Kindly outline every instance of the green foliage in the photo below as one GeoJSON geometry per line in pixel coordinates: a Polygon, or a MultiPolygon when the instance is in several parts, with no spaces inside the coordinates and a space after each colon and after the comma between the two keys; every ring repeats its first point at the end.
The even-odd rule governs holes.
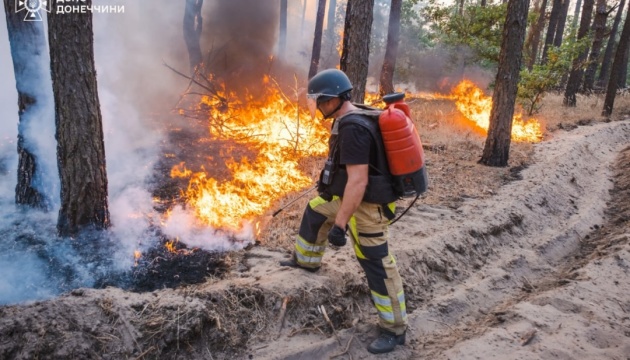
{"type": "Polygon", "coordinates": [[[545,95],[551,90],[558,87],[562,80],[562,78],[571,68],[573,59],[580,53],[588,49],[591,41],[590,37],[586,37],[578,41],[574,40],[570,38],[565,40],[561,47],[550,47],[548,51],[548,59],[546,64],[542,65],[534,65],[531,71],[524,69],[520,72],[520,79],[518,87],[517,102],[526,110],[528,115],[530,116],[538,112],[542,106],[542,101],[545,95]]]}
{"type": "Polygon", "coordinates": [[[483,61],[486,65],[498,63],[503,26],[506,16],[507,4],[489,4],[485,7],[477,6],[467,6],[461,15],[457,11],[457,6],[441,7],[431,0],[424,10],[424,15],[430,22],[435,40],[455,47],[466,46],[473,50],[477,61],[483,61]]]}

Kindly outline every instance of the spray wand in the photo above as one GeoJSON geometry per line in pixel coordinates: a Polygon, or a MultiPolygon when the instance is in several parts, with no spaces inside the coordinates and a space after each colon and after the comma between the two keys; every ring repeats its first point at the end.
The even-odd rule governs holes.
{"type": "Polygon", "coordinates": [[[294,203],[298,200],[302,198],[318,187],[316,184],[314,187],[306,191],[302,194],[281,208],[277,210],[272,214],[272,218],[276,216],[285,209],[294,203]]]}

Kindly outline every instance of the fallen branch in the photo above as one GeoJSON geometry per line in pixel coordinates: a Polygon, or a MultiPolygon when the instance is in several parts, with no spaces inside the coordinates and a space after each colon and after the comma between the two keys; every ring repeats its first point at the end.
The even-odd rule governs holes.
{"type": "MultiPolygon", "coordinates": [[[[136,337],[131,325],[130,324],[127,319],[122,313],[119,309],[117,312],[119,318],[122,322],[129,335],[129,336],[138,349],[142,349],[141,348],[136,339],[136,337]]],[[[126,340],[125,343],[127,343],[126,340]]]]}
{"type": "Polygon", "coordinates": [[[537,332],[537,329],[534,328],[526,333],[521,337],[521,346],[524,346],[528,344],[535,336],[537,332]]]}
{"type": "Polygon", "coordinates": [[[284,322],[287,306],[288,300],[289,302],[289,297],[285,296],[283,300],[279,317],[279,320],[278,333],[276,337],[277,338],[279,337],[284,324],[284,322]]]}
{"type": "Polygon", "coordinates": [[[618,299],[614,298],[614,299],[618,304],[624,313],[628,313],[627,312],[624,307],[623,305],[618,299]]]}
{"type": "Polygon", "coordinates": [[[336,339],[339,345],[341,345],[341,342],[339,338],[336,330],[332,322],[328,316],[325,309],[324,305],[320,305],[318,308],[318,309],[323,316],[326,321],[331,328],[336,339]]]}
{"type": "Polygon", "coordinates": [[[152,346],[135,358],[135,360],[139,360],[145,356],[150,352],[155,350],[154,346],[152,346]]]}
{"type": "Polygon", "coordinates": [[[354,338],[354,334],[352,334],[346,346],[344,351],[340,353],[332,355],[330,358],[331,359],[344,355],[349,352],[349,348],[354,338]]]}
{"type": "Polygon", "coordinates": [[[448,324],[444,322],[437,320],[432,319],[428,319],[428,321],[429,321],[441,324],[446,326],[452,331],[454,331],[453,327],[452,327],[448,324]]]}
{"type": "Polygon", "coordinates": [[[218,94],[216,90],[212,88],[201,83],[193,78],[178,71],[164,62],[163,65],[171,70],[177,74],[189,80],[204,89],[209,91],[212,95],[216,97],[223,103],[227,103],[227,99],[219,95],[218,94]]]}
{"type": "Polygon", "coordinates": [[[319,327],[317,326],[313,327],[307,327],[299,329],[293,330],[288,336],[288,337],[292,337],[303,331],[316,330],[321,331],[319,332],[323,334],[323,333],[319,327]]]}
{"type": "MultiPolygon", "coordinates": [[[[525,285],[527,285],[528,286],[530,290],[535,290],[536,288],[536,287],[532,285],[530,281],[529,281],[527,277],[523,276],[522,277],[525,281],[525,285]]],[[[528,290],[527,287],[525,288],[526,292],[528,290]]]]}

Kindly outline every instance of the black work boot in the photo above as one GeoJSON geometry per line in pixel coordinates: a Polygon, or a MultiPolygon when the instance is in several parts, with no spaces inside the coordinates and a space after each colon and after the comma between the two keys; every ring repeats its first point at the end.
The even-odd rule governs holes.
{"type": "Polygon", "coordinates": [[[287,260],[280,261],[280,266],[283,266],[296,268],[300,268],[313,273],[317,272],[320,268],[321,267],[311,268],[304,267],[298,264],[296,258],[295,253],[294,253],[291,259],[287,260]]]}
{"type": "Polygon", "coordinates": [[[388,330],[380,329],[381,333],[368,347],[368,352],[375,354],[387,353],[393,351],[396,345],[404,345],[405,341],[406,333],[400,335],[396,335],[388,330]]]}

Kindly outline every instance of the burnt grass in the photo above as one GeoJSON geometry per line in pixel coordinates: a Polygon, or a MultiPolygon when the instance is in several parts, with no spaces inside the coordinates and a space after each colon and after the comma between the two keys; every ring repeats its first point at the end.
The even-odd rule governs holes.
{"type": "MultiPolygon", "coordinates": [[[[99,289],[113,287],[136,292],[145,292],[202,283],[209,277],[222,278],[228,269],[224,260],[228,253],[190,248],[174,239],[169,238],[161,232],[159,226],[151,226],[145,233],[153,245],[142,253],[133,266],[122,270],[112,257],[120,246],[120,239],[115,239],[109,232],[88,228],[70,239],[56,236],[53,223],[32,225],[26,216],[30,210],[24,207],[24,216],[16,217],[8,229],[0,231],[0,245],[8,251],[14,251],[34,259],[44,274],[45,284],[35,283],[29,286],[37,287],[44,285],[57,295],[83,287],[99,289]]],[[[170,171],[174,166],[183,162],[194,171],[212,170],[212,177],[227,178],[228,170],[221,158],[227,155],[231,157],[235,155],[233,151],[226,151],[221,149],[229,148],[225,142],[204,140],[202,131],[208,132],[199,126],[186,126],[169,131],[169,140],[162,144],[163,157],[156,163],[150,184],[152,195],[159,200],[153,207],[157,212],[164,213],[176,205],[186,206],[181,192],[188,186],[188,179],[170,177],[170,171]]],[[[252,150],[245,150],[241,146],[239,150],[241,156],[252,150]]],[[[5,163],[0,160],[0,172],[5,163]]]]}

